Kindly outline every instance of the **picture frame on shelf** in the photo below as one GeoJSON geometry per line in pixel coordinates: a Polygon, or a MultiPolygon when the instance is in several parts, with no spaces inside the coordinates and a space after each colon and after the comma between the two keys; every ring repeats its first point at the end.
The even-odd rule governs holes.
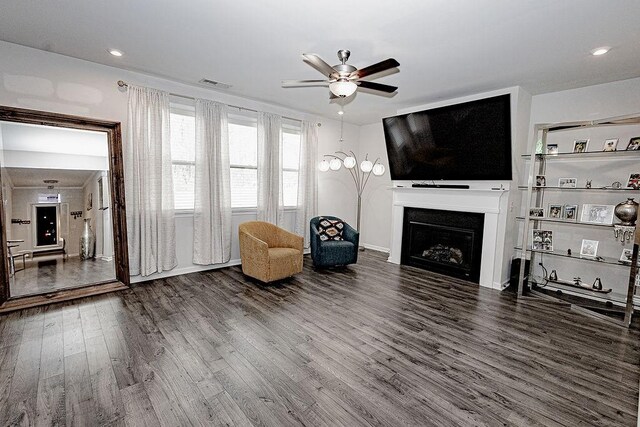
{"type": "Polygon", "coordinates": [[[633,252],[632,249],[624,248],[623,247],[622,252],[619,261],[620,262],[624,264],[631,264],[633,252]]]}
{"type": "Polygon", "coordinates": [[[549,155],[557,155],[558,153],[558,144],[547,144],[546,149],[546,154],[549,155]]]}
{"type": "Polygon", "coordinates": [[[581,222],[586,223],[606,225],[613,225],[613,220],[615,205],[589,204],[583,204],[581,215],[581,222]]]}
{"type": "Polygon", "coordinates": [[[544,175],[536,175],[535,186],[538,187],[546,187],[546,176],[544,175]]]}
{"type": "Polygon", "coordinates": [[[552,252],[553,250],[553,231],[547,230],[532,230],[532,250],[552,252]]]}
{"type": "Polygon", "coordinates": [[[577,221],[578,205],[565,205],[563,211],[563,219],[570,221],[577,221]]]}
{"type": "Polygon", "coordinates": [[[610,139],[606,139],[603,146],[603,151],[606,152],[610,152],[617,151],[617,147],[619,139],[617,138],[615,138],[610,139]]]}
{"type": "Polygon", "coordinates": [[[597,256],[597,252],[599,241],[586,239],[582,239],[580,254],[581,257],[594,258],[597,256]]]}
{"type": "Polygon", "coordinates": [[[529,216],[532,217],[536,218],[540,218],[544,217],[544,210],[543,208],[533,207],[535,208],[530,208],[529,212],[529,216]]]}
{"type": "Polygon", "coordinates": [[[558,185],[559,188],[576,188],[577,186],[577,178],[559,178],[558,185]]]}
{"type": "Polygon", "coordinates": [[[548,217],[550,218],[561,219],[563,214],[563,205],[554,204],[550,204],[548,209],[548,217]]]}
{"type": "Polygon", "coordinates": [[[639,137],[635,137],[631,138],[626,148],[627,151],[635,151],[640,150],[640,135],[639,137]]]}
{"type": "Polygon", "coordinates": [[[627,185],[627,188],[632,188],[636,189],[640,188],[640,173],[631,173],[629,177],[627,185]]]}
{"type": "Polygon", "coordinates": [[[573,153],[582,153],[587,152],[588,147],[589,139],[577,139],[579,140],[574,140],[573,149],[573,153]]]}

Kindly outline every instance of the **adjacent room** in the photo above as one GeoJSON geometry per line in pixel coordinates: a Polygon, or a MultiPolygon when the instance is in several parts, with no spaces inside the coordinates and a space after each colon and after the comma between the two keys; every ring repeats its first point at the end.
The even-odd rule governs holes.
{"type": "Polygon", "coordinates": [[[273,2],[169,1],[56,2],[7,0],[0,10],[0,425],[163,426],[496,426],[638,426],[640,371],[640,231],[637,206],[640,195],[640,8],[635,0],[392,2],[385,1],[320,4],[282,0],[273,2]]]}

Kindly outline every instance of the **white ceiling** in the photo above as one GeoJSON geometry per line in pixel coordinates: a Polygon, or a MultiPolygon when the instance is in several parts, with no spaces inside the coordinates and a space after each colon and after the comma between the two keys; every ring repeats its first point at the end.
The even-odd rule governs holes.
{"type": "Polygon", "coordinates": [[[371,123],[401,108],[516,85],[536,94],[631,78],[640,76],[640,6],[637,0],[431,0],[320,2],[293,0],[267,1],[173,0],[123,0],[45,1],[3,0],[0,18],[0,39],[113,66],[142,71],[194,84],[204,77],[230,84],[232,93],[334,118],[339,106],[329,105],[327,88],[280,88],[282,79],[317,79],[322,75],[301,61],[301,53],[316,53],[332,64],[338,63],[335,52],[343,47],[352,51],[350,63],[359,68],[393,56],[401,63],[400,72],[376,81],[399,86],[399,94],[391,99],[363,93],[358,93],[346,108],[345,120],[355,123],[371,123]],[[589,51],[603,44],[613,48],[606,56],[592,57],[589,51]],[[125,51],[125,57],[115,58],[106,52],[110,47],[125,51]]]}
{"type": "Polygon", "coordinates": [[[10,168],[3,169],[9,176],[14,188],[27,187],[47,187],[43,180],[56,179],[60,182],[53,184],[54,188],[67,187],[82,187],[85,183],[96,171],[78,170],[46,169],[10,168]]]}

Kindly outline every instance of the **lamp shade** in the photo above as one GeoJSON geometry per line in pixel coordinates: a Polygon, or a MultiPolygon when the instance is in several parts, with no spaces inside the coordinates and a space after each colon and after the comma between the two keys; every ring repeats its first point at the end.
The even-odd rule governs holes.
{"type": "Polygon", "coordinates": [[[343,160],[344,165],[347,169],[351,169],[356,166],[356,159],[350,155],[343,160]]]}
{"type": "Polygon", "coordinates": [[[319,170],[323,172],[329,171],[330,165],[328,161],[323,159],[319,164],[319,170]]]}
{"type": "Polygon", "coordinates": [[[329,163],[329,166],[331,170],[336,171],[340,169],[342,165],[342,163],[339,159],[335,158],[333,159],[331,159],[329,163]]]}
{"type": "Polygon", "coordinates": [[[361,161],[360,168],[364,173],[370,173],[373,167],[373,163],[371,161],[367,160],[366,160],[362,162],[361,161]]]}
{"type": "Polygon", "coordinates": [[[378,163],[374,165],[372,171],[375,176],[380,176],[384,174],[385,170],[385,169],[384,165],[378,163]]]}
{"type": "Polygon", "coordinates": [[[357,85],[353,82],[347,79],[343,79],[330,83],[329,88],[332,93],[337,96],[342,97],[347,97],[352,95],[357,89],[357,85]]]}

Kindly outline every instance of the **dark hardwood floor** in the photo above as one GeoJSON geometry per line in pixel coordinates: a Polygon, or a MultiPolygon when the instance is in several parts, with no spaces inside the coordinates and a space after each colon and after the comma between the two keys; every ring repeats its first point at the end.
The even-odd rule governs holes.
{"type": "Polygon", "coordinates": [[[237,267],[137,284],[131,290],[0,316],[0,425],[206,425],[307,426],[412,425],[426,426],[497,425],[636,425],[638,399],[640,334],[580,315],[560,305],[538,299],[516,302],[513,296],[419,270],[385,263],[386,255],[367,250],[355,266],[335,271],[315,272],[306,258],[304,273],[277,285],[265,286],[246,281],[237,267]]]}

